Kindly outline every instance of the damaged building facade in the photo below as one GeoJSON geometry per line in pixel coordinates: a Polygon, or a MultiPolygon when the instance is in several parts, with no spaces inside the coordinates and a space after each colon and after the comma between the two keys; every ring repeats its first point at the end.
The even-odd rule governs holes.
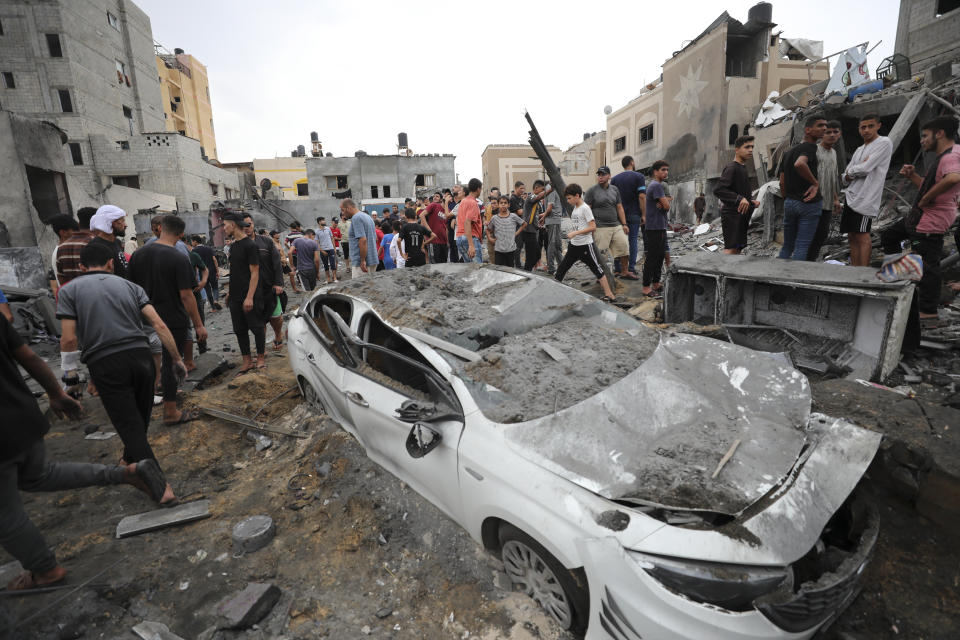
{"type": "MultiPolygon", "coordinates": [[[[528,144],[488,144],[481,155],[482,171],[482,179],[485,191],[493,187],[499,187],[502,193],[510,193],[516,181],[523,181],[530,192],[533,181],[539,179],[546,180],[546,174],[542,164],[533,148],[528,144]]],[[[547,150],[555,163],[560,164],[563,158],[562,150],[552,145],[547,145],[547,150]]]]}
{"type": "MultiPolygon", "coordinates": [[[[692,222],[694,218],[692,203],[698,192],[711,193],[723,167],[734,157],[733,141],[740,135],[750,134],[757,107],[771,91],[786,92],[828,77],[830,68],[826,62],[813,64],[810,57],[821,44],[804,41],[806,47],[795,47],[773,30],[772,7],[769,3],[759,3],[750,9],[747,23],[741,23],[724,12],[698,36],[663,64],[661,78],[646,86],[638,97],[607,116],[606,151],[607,163],[615,174],[621,170],[621,158],[630,154],[641,172],[662,158],[670,163],[670,185],[679,222],[692,222]]],[[[719,206],[715,198],[708,198],[708,219],[716,215],[719,206]]]]}
{"type": "MultiPolygon", "coordinates": [[[[129,212],[128,226],[135,224],[132,215],[139,209],[206,211],[211,202],[237,196],[239,175],[208,162],[199,140],[167,130],[149,17],[130,0],[92,0],[84,3],[53,0],[30,2],[19,0],[0,4],[4,36],[0,40],[0,59],[4,60],[6,85],[1,108],[35,120],[51,122],[64,132],[66,139],[59,152],[63,162],[65,188],[74,211],[79,207],[113,203],[129,212]]],[[[28,229],[42,213],[28,208],[21,212],[22,220],[7,222],[8,226],[19,224],[28,229]]],[[[6,175],[22,171],[8,157],[1,168],[6,175]]]]}

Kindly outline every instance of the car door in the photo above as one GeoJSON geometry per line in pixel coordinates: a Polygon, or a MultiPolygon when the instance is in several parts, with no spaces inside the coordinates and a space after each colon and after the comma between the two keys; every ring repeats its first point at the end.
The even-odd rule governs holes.
{"type": "Polygon", "coordinates": [[[309,303],[303,316],[309,328],[309,334],[302,334],[294,338],[301,356],[306,360],[308,375],[324,406],[332,417],[342,423],[352,421],[342,389],[344,368],[347,364],[341,343],[337,340],[336,325],[332,326],[327,315],[331,312],[336,313],[349,325],[353,311],[352,301],[347,297],[329,295],[318,297],[309,303]],[[317,346],[312,346],[314,342],[310,340],[315,337],[317,346]]]}
{"type": "Polygon", "coordinates": [[[367,312],[360,320],[359,328],[361,340],[381,348],[361,347],[357,350],[361,361],[358,366],[344,371],[343,387],[358,434],[370,456],[455,519],[459,519],[460,492],[457,468],[457,448],[464,423],[459,405],[452,391],[438,374],[433,378],[434,385],[426,384],[426,374],[409,360],[433,369],[408,341],[382,323],[373,312],[367,312]],[[440,443],[423,457],[415,458],[407,451],[407,440],[417,419],[401,420],[397,411],[408,401],[414,401],[420,406],[443,406],[436,419],[428,418],[418,422],[441,436],[440,443]],[[437,380],[446,386],[442,389],[437,389],[437,380]]]}

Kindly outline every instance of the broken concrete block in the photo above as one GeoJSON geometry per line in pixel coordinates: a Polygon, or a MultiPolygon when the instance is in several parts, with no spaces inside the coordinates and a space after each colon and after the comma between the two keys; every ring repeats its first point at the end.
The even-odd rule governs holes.
{"type": "Polygon", "coordinates": [[[567,356],[559,349],[549,344],[541,342],[537,346],[542,350],[549,356],[556,361],[563,361],[567,359],[567,356]]]}
{"type": "Polygon", "coordinates": [[[177,525],[184,524],[210,517],[210,500],[198,500],[198,501],[182,504],[168,509],[164,508],[123,518],[117,526],[116,537],[122,538],[177,525]]]}
{"type": "Polygon", "coordinates": [[[137,636],[143,640],[182,640],[184,639],[170,631],[166,624],[149,621],[144,621],[134,626],[132,629],[137,636]]]}
{"type": "Polygon", "coordinates": [[[281,596],[281,590],[274,585],[266,583],[251,583],[241,592],[223,604],[218,609],[218,614],[221,618],[220,628],[229,629],[246,629],[262,620],[272,609],[281,596]]]}
{"type": "Polygon", "coordinates": [[[234,526],[232,534],[233,548],[236,553],[252,553],[266,546],[273,538],[276,532],[275,524],[272,518],[266,515],[255,515],[242,520],[234,526]]]}

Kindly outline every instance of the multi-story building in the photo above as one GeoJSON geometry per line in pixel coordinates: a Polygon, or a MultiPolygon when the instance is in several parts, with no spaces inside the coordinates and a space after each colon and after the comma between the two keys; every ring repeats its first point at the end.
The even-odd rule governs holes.
{"type": "Polygon", "coordinates": [[[0,64],[4,87],[0,91],[0,108],[54,123],[65,132],[66,187],[73,202],[113,203],[128,208],[158,206],[165,210],[172,201],[179,211],[204,211],[212,201],[231,197],[239,189],[236,171],[226,171],[206,161],[200,141],[175,132],[167,132],[149,17],[129,0],[8,0],[0,5],[0,64]],[[132,199],[129,190],[138,191],[132,199]]]}
{"type": "Polygon", "coordinates": [[[271,194],[278,199],[287,200],[309,199],[310,188],[308,180],[305,156],[253,159],[254,170],[257,186],[261,185],[264,179],[271,180],[271,194]]]}
{"type": "Polygon", "coordinates": [[[163,54],[156,54],[156,69],[159,77],[166,130],[175,132],[200,141],[202,154],[213,160],[218,158],[207,70],[206,66],[182,49],[176,48],[173,55],[163,54]]]}
{"type": "Polygon", "coordinates": [[[563,152],[562,159],[558,167],[566,184],[576,183],[585,189],[594,184],[596,180],[596,172],[599,167],[604,165],[606,161],[606,131],[591,133],[584,133],[582,141],[572,146],[563,152]]]}
{"type": "MultiPolygon", "coordinates": [[[[499,187],[502,193],[510,193],[513,189],[513,185],[518,181],[525,182],[528,192],[533,181],[539,179],[548,180],[545,171],[536,153],[529,144],[490,144],[484,150],[481,157],[482,163],[482,178],[485,194],[489,188],[499,187]]],[[[563,158],[563,153],[557,146],[545,145],[555,163],[559,165],[563,158]]]]}
{"type": "MultiPolygon", "coordinates": [[[[956,0],[901,0],[896,36],[895,52],[903,55],[910,59],[912,73],[916,74],[943,63],[952,63],[957,64],[960,60],[960,3],[956,0]]],[[[949,74],[958,75],[951,68],[949,74]]]]}
{"type": "MultiPolygon", "coordinates": [[[[621,159],[628,154],[634,158],[638,171],[648,168],[657,160],[663,159],[670,163],[670,188],[675,199],[671,212],[674,219],[693,221],[692,202],[699,192],[711,193],[722,169],[733,157],[733,143],[740,135],[748,133],[759,106],[773,90],[783,93],[829,78],[829,63],[799,59],[792,49],[788,57],[780,53],[780,35],[772,33],[772,6],[768,3],[759,3],[750,9],[748,22],[742,24],[724,12],[698,36],[684,46],[662,65],[662,78],[646,86],[639,96],[607,116],[606,147],[607,163],[614,174],[621,171],[621,159]]],[[[718,207],[715,198],[708,197],[708,214],[715,213],[718,207]]]]}

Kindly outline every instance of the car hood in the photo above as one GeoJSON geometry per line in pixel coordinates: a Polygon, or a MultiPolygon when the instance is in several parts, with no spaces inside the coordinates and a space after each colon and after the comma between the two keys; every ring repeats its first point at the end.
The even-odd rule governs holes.
{"type": "Polygon", "coordinates": [[[652,355],[637,369],[602,392],[557,413],[532,421],[503,426],[508,445],[519,455],[605,498],[678,510],[739,514],[785,479],[814,435],[806,430],[812,401],[806,377],[776,357],[696,335],[666,335],[652,355]],[[723,467],[720,461],[733,450],[723,467]]]}

